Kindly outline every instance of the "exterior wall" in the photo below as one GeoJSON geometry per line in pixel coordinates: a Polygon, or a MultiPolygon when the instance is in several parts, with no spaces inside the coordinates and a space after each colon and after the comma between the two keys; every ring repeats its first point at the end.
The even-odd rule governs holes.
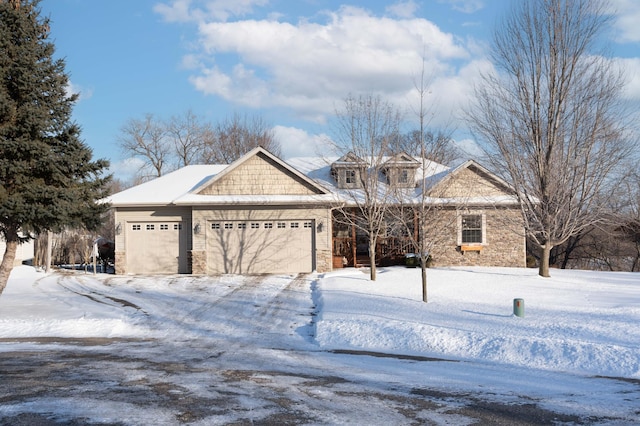
{"type": "Polygon", "coordinates": [[[453,197],[489,197],[507,195],[508,193],[481,174],[470,168],[466,168],[459,171],[454,178],[443,182],[442,188],[432,195],[446,198],[453,197]]]}
{"type": "Polygon", "coordinates": [[[258,221],[299,220],[314,220],[315,226],[314,234],[315,254],[314,264],[317,272],[330,272],[332,263],[331,248],[332,241],[331,234],[331,210],[325,207],[302,206],[296,207],[259,206],[251,209],[244,207],[216,207],[215,210],[209,207],[198,207],[193,210],[193,222],[194,226],[200,225],[200,232],[193,235],[193,239],[191,255],[193,260],[192,267],[193,273],[207,273],[207,263],[212,260],[206,259],[207,247],[207,236],[211,221],[233,221],[240,220],[247,221],[254,220],[258,221]]]}
{"type": "Polygon", "coordinates": [[[490,207],[482,209],[474,208],[467,210],[451,210],[440,213],[447,216],[445,221],[450,224],[444,238],[432,255],[434,266],[493,266],[526,267],[526,245],[520,212],[516,209],[511,209],[490,207]],[[459,236],[459,225],[456,217],[464,213],[484,214],[485,232],[486,240],[482,243],[480,251],[462,251],[459,236]]]}
{"type": "Polygon", "coordinates": [[[150,222],[177,221],[181,222],[184,231],[187,237],[186,246],[184,252],[179,255],[184,258],[184,268],[187,269],[187,251],[191,246],[191,211],[189,207],[170,207],[128,208],[121,207],[116,208],[114,222],[116,224],[115,247],[115,270],[116,274],[125,274],[130,273],[131,268],[127,265],[127,243],[126,238],[129,222],[150,222]]]}
{"type": "Polygon", "coordinates": [[[227,175],[222,177],[211,185],[203,189],[199,194],[208,195],[309,195],[317,193],[294,176],[279,167],[260,155],[256,155],[248,159],[227,175]]]}
{"type": "Polygon", "coordinates": [[[192,249],[189,253],[190,257],[190,265],[192,274],[200,275],[204,275],[207,273],[206,252],[201,250],[197,251],[192,249]]]}

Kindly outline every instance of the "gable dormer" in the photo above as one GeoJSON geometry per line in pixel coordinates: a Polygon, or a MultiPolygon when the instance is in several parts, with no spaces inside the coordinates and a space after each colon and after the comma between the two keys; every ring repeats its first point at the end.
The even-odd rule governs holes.
{"type": "Polygon", "coordinates": [[[420,165],[420,162],[413,157],[403,152],[394,155],[383,164],[382,170],[387,180],[387,184],[398,187],[403,187],[407,188],[415,186],[416,172],[420,165]]]}
{"type": "Polygon", "coordinates": [[[358,157],[352,152],[350,152],[331,164],[331,174],[335,181],[338,188],[343,189],[355,189],[362,188],[362,178],[367,166],[365,161],[358,157]]]}

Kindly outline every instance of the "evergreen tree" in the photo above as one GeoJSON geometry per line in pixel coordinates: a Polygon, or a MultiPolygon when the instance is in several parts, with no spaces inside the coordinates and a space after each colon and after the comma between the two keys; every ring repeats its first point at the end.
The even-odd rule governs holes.
{"type": "Polygon", "coordinates": [[[63,60],[53,58],[54,44],[48,40],[49,20],[40,16],[39,0],[0,0],[0,232],[6,243],[6,250],[0,266],[0,295],[4,289],[14,262],[18,245],[43,232],[60,230],[66,226],[83,226],[94,230],[100,223],[102,214],[108,207],[98,201],[106,195],[105,185],[111,177],[102,174],[109,164],[106,160],[92,161],[92,151],[80,138],[80,127],[71,120],[72,108],[78,96],[67,94],[68,78],[63,60]]]}

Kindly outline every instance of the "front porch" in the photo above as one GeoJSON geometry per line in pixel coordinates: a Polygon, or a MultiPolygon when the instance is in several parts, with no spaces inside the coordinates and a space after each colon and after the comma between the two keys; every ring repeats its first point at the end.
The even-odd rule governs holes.
{"type": "MultiPolygon", "coordinates": [[[[370,266],[370,259],[368,251],[368,241],[358,244],[358,237],[333,237],[333,268],[352,267],[363,267],[370,266]]],[[[411,241],[407,238],[402,239],[393,237],[389,237],[378,240],[376,247],[376,266],[384,266],[405,264],[405,255],[414,251],[411,241]]]]}

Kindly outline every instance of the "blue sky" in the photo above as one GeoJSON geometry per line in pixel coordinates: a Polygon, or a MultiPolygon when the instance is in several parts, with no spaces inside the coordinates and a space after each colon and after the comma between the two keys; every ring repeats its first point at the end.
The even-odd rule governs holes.
{"type": "MultiPolygon", "coordinates": [[[[191,111],[214,124],[236,113],[260,114],[271,125],[282,145],[284,158],[318,153],[331,133],[330,119],[347,94],[376,93],[409,112],[415,100],[414,82],[424,62],[431,77],[429,101],[432,106],[432,127],[457,129],[454,135],[460,146],[472,146],[457,113],[467,100],[474,80],[481,70],[491,69],[485,54],[495,22],[509,10],[510,0],[411,0],[405,1],[313,0],[41,0],[41,11],[51,19],[51,36],[56,46],[56,56],[65,58],[73,92],[81,93],[73,117],[82,126],[85,142],[93,148],[95,157],[111,159],[113,172],[127,177],[138,165],[119,152],[118,137],[125,121],[151,113],[162,119],[191,111]]],[[[626,67],[629,84],[625,96],[640,107],[640,0],[611,0],[616,11],[610,40],[616,60],[626,67]]]]}

